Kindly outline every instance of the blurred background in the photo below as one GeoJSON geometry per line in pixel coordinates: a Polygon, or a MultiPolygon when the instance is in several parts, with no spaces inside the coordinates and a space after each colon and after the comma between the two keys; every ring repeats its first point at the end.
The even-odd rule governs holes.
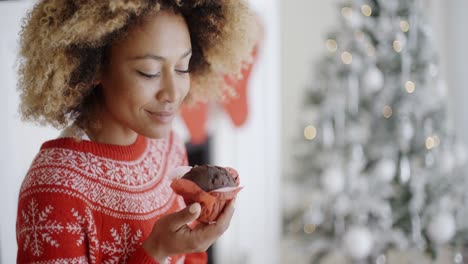
{"type": "MultiPolygon", "coordinates": [[[[211,263],[429,263],[468,263],[466,252],[467,228],[464,219],[468,216],[466,191],[468,179],[464,169],[467,157],[468,106],[463,102],[468,95],[468,75],[464,64],[468,59],[468,33],[463,25],[468,24],[468,0],[337,0],[329,1],[307,0],[250,0],[264,29],[264,34],[259,39],[254,62],[244,73],[244,82],[237,83],[235,87],[240,96],[229,103],[211,102],[195,112],[183,111],[174,128],[185,138],[191,164],[209,163],[234,167],[239,171],[244,189],[237,200],[236,213],[230,228],[210,251],[211,263]]],[[[0,131],[2,147],[0,154],[0,263],[14,263],[16,258],[15,222],[18,190],[30,163],[44,141],[58,136],[59,131],[21,122],[17,114],[18,100],[16,85],[15,65],[21,19],[35,1],[0,1],[0,77],[2,88],[0,119],[7,128],[0,131]]]]}

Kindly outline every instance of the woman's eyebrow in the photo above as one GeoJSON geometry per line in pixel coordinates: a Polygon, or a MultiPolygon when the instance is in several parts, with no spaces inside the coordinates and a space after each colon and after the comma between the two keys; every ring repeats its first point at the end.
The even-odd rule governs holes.
{"type": "MultiPolygon", "coordinates": [[[[130,59],[133,60],[150,59],[156,60],[159,61],[165,61],[166,59],[165,57],[158,55],[148,53],[148,54],[136,56],[130,59]]],[[[192,49],[189,49],[188,51],[183,54],[180,58],[181,59],[185,58],[186,57],[192,53],[192,49]]]]}

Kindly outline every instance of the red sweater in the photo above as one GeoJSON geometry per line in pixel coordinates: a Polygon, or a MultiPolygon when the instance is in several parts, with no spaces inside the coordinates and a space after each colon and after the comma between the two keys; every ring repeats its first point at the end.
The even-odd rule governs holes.
{"type": "MultiPolygon", "coordinates": [[[[175,194],[170,187],[170,182],[166,174],[173,168],[187,163],[186,152],[183,142],[173,132],[168,139],[149,139],[139,135],[134,145],[126,146],[109,145],[84,140],[80,141],[70,138],[62,138],[45,142],[32,164],[24,180],[20,190],[17,221],[18,263],[156,263],[153,258],[146,254],[141,245],[151,231],[155,221],[162,216],[179,210],[185,206],[183,199],[175,194]]],[[[179,263],[206,264],[206,253],[171,256],[170,263],[179,263]]]]}

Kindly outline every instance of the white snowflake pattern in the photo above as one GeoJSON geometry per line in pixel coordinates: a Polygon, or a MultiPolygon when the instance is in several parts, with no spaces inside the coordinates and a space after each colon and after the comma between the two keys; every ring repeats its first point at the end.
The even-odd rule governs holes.
{"type": "Polygon", "coordinates": [[[108,179],[113,181],[120,182],[122,177],[121,178],[120,166],[116,166],[118,165],[114,162],[109,162],[105,164],[107,170],[106,172],[106,176],[108,176],[108,179]]]}
{"type": "Polygon", "coordinates": [[[103,174],[102,164],[103,164],[101,159],[96,156],[92,155],[88,155],[87,153],[80,153],[79,158],[78,164],[80,168],[87,172],[95,175],[99,175],[103,174]]]}
{"type": "Polygon", "coordinates": [[[153,178],[157,175],[154,175],[157,173],[159,165],[158,162],[154,162],[152,158],[151,157],[147,157],[143,162],[145,168],[148,168],[148,177],[153,178]]]}
{"type": "Polygon", "coordinates": [[[41,165],[48,164],[54,161],[55,156],[55,152],[54,149],[49,149],[51,150],[46,150],[39,153],[34,162],[34,164],[41,165]]]}
{"type": "Polygon", "coordinates": [[[72,151],[62,151],[57,157],[57,161],[63,164],[66,164],[73,167],[77,166],[77,163],[75,159],[76,157],[74,152],[72,151]]]}
{"type": "Polygon", "coordinates": [[[24,246],[23,250],[26,251],[30,248],[31,252],[34,256],[40,256],[44,251],[44,242],[54,247],[58,247],[61,245],[53,238],[53,234],[58,234],[62,232],[64,228],[62,225],[55,220],[49,220],[48,218],[54,208],[50,205],[46,206],[41,212],[39,209],[39,205],[35,199],[31,199],[31,201],[27,207],[27,211],[21,210],[22,218],[23,222],[21,227],[19,229],[19,237],[25,237],[24,246]]]}
{"type": "Polygon", "coordinates": [[[111,258],[109,258],[102,263],[109,264],[122,263],[126,263],[131,253],[135,252],[140,240],[142,236],[142,232],[139,228],[132,236],[132,230],[128,224],[124,223],[121,228],[121,232],[119,235],[118,231],[113,228],[112,227],[110,231],[112,236],[114,240],[113,242],[104,242],[101,247],[103,253],[111,258]]]}
{"type": "Polygon", "coordinates": [[[70,258],[66,258],[56,259],[43,261],[33,262],[29,264],[89,264],[88,259],[84,256],[80,256],[82,257],[70,258]]]}
{"type": "Polygon", "coordinates": [[[85,217],[81,216],[78,211],[74,208],[71,209],[72,214],[78,221],[74,223],[68,223],[66,228],[69,233],[79,235],[79,237],[76,243],[77,246],[81,246],[86,238],[88,238],[89,256],[91,263],[96,263],[96,255],[99,250],[99,241],[97,237],[96,224],[95,226],[94,218],[90,209],[87,207],[85,210],[85,217]]]}
{"type": "Polygon", "coordinates": [[[143,167],[144,166],[139,165],[135,167],[134,172],[137,184],[142,184],[144,183],[143,178],[144,180],[145,171],[143,167]]]}
{"type": "Polygon", "coordinates": [[[121,170],[123,175],[123,180],[125,184],[130,185],[135,185],[135,181],[133,175],[133,170],[129,167],[131,166],[122,166],[121,170]]]}

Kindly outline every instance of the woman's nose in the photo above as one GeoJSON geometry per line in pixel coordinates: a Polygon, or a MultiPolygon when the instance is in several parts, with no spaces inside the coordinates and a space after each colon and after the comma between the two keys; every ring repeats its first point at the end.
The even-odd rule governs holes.
{"type": "Polygon", "coordinates": [[[161,84],[161,86],[156,96],[156,98],[158,101],[171,103],[176,102],[177,98],[177,90],[174,75],[169,73],[169,74],[164,75],[161,84]]]}

